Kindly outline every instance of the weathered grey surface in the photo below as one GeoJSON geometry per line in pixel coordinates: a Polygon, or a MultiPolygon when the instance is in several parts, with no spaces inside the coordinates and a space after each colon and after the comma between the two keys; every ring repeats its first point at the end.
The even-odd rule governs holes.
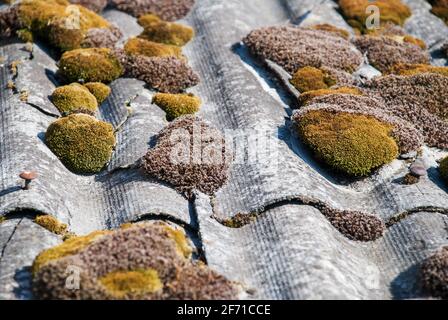
{"type": "MultiPolygon", "coordinates": [[[[43,134],[48,126],[59,114],[47,98],[55,88],[56,61],[36,44],[32,60],[21,44],[6,44],[0,47],[0,55],[8,58],[0,67],[0,216],[23,210],[50,213],[67,223],[73,232],[84,233],[97,229],[118,227],[123,222],[138,220],[148,215],[175,221],[194,233],[199,229],[199,235],[209,265],[230,278],[241,282],[255,298],[290,299],[381,299],[421,297],[417,274],[418,264],[441,245],[448,243],[448,200],[447,189],[438,176],[436,160],[445,155],[441,151],[425,148],[423,156],[430,174],[417,185],[405,186],[399,183],[411,164],[398,159],[363,181],[344,180],[317,163],[296,137],[289,121],[295,98],[267,67],[252,58],[240,44],[241,39],[254,28],[291,22],[306,25],[325,22],[348,28],[332,1],[290,0],[225,0],[199,0],[184,22],[196,28],[196,38],[183,49],[191,66],[201,76],[201,84],[191,90],[204,100],[199,115],[234,139],[236,147],[253,146],[246,160],[236,159],[228,184],[212,199],[200,194],[194,203],[190,203],[170,187],[143,177],[135,166],[149,146],[155,134],[167,124],[163,111],[150,103],[152,94],[141,81],[121,78],[112,84],[113,95],[100,107],[99,117],[116,128],[117,145],[111,161],[102,173],[95,176],[79,176],[68,171],[43,143],[43,134]],[[389,228],[383,238],[373,243],[360,243],[348,240],[333,227],[317,209],[299,203],[302,198],[312,198],[339,209],[358,210],[375,214],[385,221],[403,212],[411,214],[389,228]],[[260,219],[240,229],[226,228],[210,216],[231,217],[238,212],[260,212],[260,219]],[[19,102],[19,94],[3,89],[12,77],[8,65],[15,60],[23,60],[15,80],[18,90],[29,90],[29,103],[19,102]],[[18,175],[24,169],[38,170],[40,176],[30,191],[20,191],[18,175]]],[[[27,268],[40,250],[57,243],[60,239],[35,225],[28,218],[17,218],[0,225],[0,298],[30,298],[26,290],[14,290],[21,276],[26,289],[27,268]]],[[[426,40],[433,54],[435,64],[446,64],[446,60],[436,54],[439,43],[447,34],[448,27],[430,13],[425,1],[408,0],[415,14],[405,25],[407,31],[426,40]]],[[[124,31],[125,39],[139,33],[141,29],[129,15],[111,10],[103,14],[124,31]]]]}

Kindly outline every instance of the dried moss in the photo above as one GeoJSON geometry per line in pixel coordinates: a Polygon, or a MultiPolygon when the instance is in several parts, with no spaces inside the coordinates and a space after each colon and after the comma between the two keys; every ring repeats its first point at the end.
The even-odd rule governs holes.
{"type": "Polygon", "coordinates": [[[49,40],[52,45],[64,51],[79,48],[88,30],[92,28],[109,28],[110,24],[104,19],[93,12],[82,6],[72,5],[68,2],[64,0],[25,0],[16,4],[17,8],[18,16],[21,28],[25,28],[42,38],[49,40]]]}
{"type": "Polygon", "coordinates": [[[366,10],[368,6],[373,5],[377,6],[380,10],[380,24],[391,23],[398,25],[403,25],[407,18],[411,17],[411,10],[401,0],[378,0],[374,1],[364,0],[338,0],[339,6],[347,22],[353,27],[363,33],[367,31],[366,23],[367,19],[370,15],[366,10]]]}
{"type": "Polygon", "coordinates": [[[332,33],[343,38],[347,40],[350,38],[350,34],[349,31],[345,30],[346,29],[339,28],[333,25],[329,24],[318,24],[310,27],[309,28],[311,29],[324,31],[332,33]]]}
{"type": "Polygon", "coordinates": [[[423,288],[427,290],[432,296],[437,297],[444,299],[448,299],[448,247],[445,246],[433,255],[424,261],[421,268],[421,277],[423,288]]]}
{"type": "Polygon", "coordinates": [[[90,82],[83,85],[85,86],[96,99],[99,105],[101,105],[107,98],[111,93],[111,88],[108,86],[100,82],[90,82]]]}
{"type": "Polygon", "coordinates": [[[148,175],[169,183],[191,199],[194,189],[210,195],[211,195],[224,185],[227,179],[231,158],[228,148],[225,144],[224,137],[216,130],[194,116],[182,116],[174,121],[159,133],[156,146],[148,151],[143,160],[143,168],[148,175]]]}
{"type": "Polygon", "coordinates": [[[394,74],[405,76],[413,75],[417,74],[426,73],[433,73],[440,74],[446,76],[448,76],[448,67],[442,66],[444,67],[435,66],[424,64],[398,64],[389,69],[389,73],[394,74]]]}
{"type": "Polygon", "coordinates": [[[254,30],[243,39],[244,44],[248,47],[253,54],[264,59],[268,59],[283,67],[286,71],[292,74],[301,68],[309,66],[318,68],[327,67],[348,72],[354,72],[363,63],[363,56],[350,42],[332,33],[320,30],[312,30],[308,28],[288,27],[267,27],[254,30]]]}
{"type": "Polygon", "coordinates": [[[58,235],[62,235],[66,233],[67,231],[68,226],[66,224],[62,223],[59,221],[54,217],[50,215],[40,215],[35,218],[35,223],[41,226],[49,231],[58,235]]]}
{"type": "Polygon", "coordinates": [[[194,31],[191,27],[181,24],[157,20],[157,17],[153,15],[144,15],[138,19],[139,24],[143,26],[144,30],[139,37],[148,40],[165,44],[177,46],[183,46],[189,42],[194,36],[194,31]]]}
{"type": "Polygon", "coordinates": [[[85,241],[71,254],[62,256],[44,264],[38,269],[33,278],[33,291],[36,297],[42,299],[188,299],[192,298],[201,299],[231,299],[236,297],[236,288],[232,283],[203,265],[194,263],[179,253],[178,245],[173,239],[166,224],[161,222],[153,223],[146,222],[127,228],[114,231],[85,245],[85,241]],[[71,290],[65,286],[67,279],[67,266],[77,266],[81,272],[79,276],[81,281],[79,290],[71,290]]]}
{"type": "Polygon", "coordinates": [[[106,6],[108,2],[108,0],[68,0],[73,4],[78,4],[83,6],[89,9],[90,10],[98,13],[102,11],[106,6]]]}
{"type": "Polygon", "coordinates": [[[342,94],[361,95],[363,94],[361,90],[359,88],[353,87],[338,87],[340,88],[330,89],[323,89],[308,91],[301,94],[298,99],[299,103],[301,106],[305,105],[315,98],[321,96],[333,94],[342,94]]]}
{"type": "Polygon", "coordinates": [[[410,43],[400,42],[388,36],[383,36],[379,37],[375,36],[362,36],[354,39],[353,42],[361,52],[366,53],[370,64],[382,72],[386,72],[395,65],[400,64],[429,64],[430,58],[429,53],[418,46],[410,43]]]}
{"type": "Polygon", "coordinates": [[[48,263],[62,258],[68,256],[76,254],[87,246],[94,241],[105,235],[110,232],[104,231],[96,231],[86,236],[74,237],[65,241],[61,244],[57,246],[44,251],[39,254],[35,259],[32,266],[32,272],[34,276],[39,271],[41,267],[48,263]]]}
{"type": "Polygon", "coordinates": [[[79,49],[66,52],[63,54],[59,63],[59,68],[58,72],[67,82],[101,82],[108,83],[120,77],[124,71],[120,62],[110,49],[104,48],[90,48],[88,49],[79,49]]]}
{"type": "Polygon", "coordinates": [[[187,15],[190,10],[194,4],[196,0],[162,0],[164,1],[156,0],[136,0],[132,1],[126,0],[111,0],[111,3],[115,5],[118,9],[126,12],[134,16],[139,17],[143,15],[151,13],[155,14],[163,19],[168,21],[172,21],[180,19],[187,15]]]}
{"type": "Polygon", "coordinates": [[[336,170],[343,172],[351,176],[365,176],[370,174],[374,170],[394,160],[398,155],[398,147],[396,141],[391,137],[392,127],[373,118],[362,115],[357,115],[346,113],[334,113],[322,111],[310,111],[303,116],[298,123],[298,130],[301,137],[305,144],[309,146],[318,158],[336,170]]]}
{"type": "Polygon", "coordinates": [[[165,111],[168,120],[171,121],[183,115],[192,114],[196,113],[199,109],[201,104],[201,99],[197,97],[192,94],[174,94],[162,93],[158,93],[154,95],[152,102],[158,106],[165,111]]]}
{"type": "Polygon", "coordinates": [[[69,85],[63,86],[56,88],[52,94],[51,99],[53,103],[62,114],[67,115],[73,113],[74,111],[87,110],[93,112],[97,111],[98,105],[97,99],[92,95],[88,89],[78,83],[74,83],[69,85]]]}
{"type": "Polygon", "coordinates": [[[429,0],[432,6],[432,8],[431,12],[442,19],[443,20],[448,24],[448,1],[444,0],[429,0]]]}
{"type": "Polygon", "coordinates": [[[47,145],[68,169],[76,173],[87,174],[91,174],[99,172],[106,164],[110,159],[115,143],[114,131],[112,126],[108,123],[100,121],[91,116],[83,114],[73,114],[52,123],[47,130],[45,137],[47,145]]]}
{"type": "Polygon", "coordinates": [[[127,41],[124,48],[125,52],[129,55],[143,55],[149,57],[167,57],[172,56],[181,59],[186,59],[183,55],[180,47],[169,45],[159,43],[139,38],[132,38],[127,41]]]}
{"type": "Polygon", "coordinates": [[[258,214],[254,213],[242,214],[244,213],[238,213],[232,217],[228,219],[223,220],[219,221],[225,226],[231,228],[240,228],[249,224],[257,220],[258,214]]]}
{"type": "Polygon", "coordinates": [[[405,175],[403,179],[403,184],[408,185],[413,185],[418,183],[420,179],[419,178],[410,173],[409,173],[405,175]]]}
{"type": "Polygon", "coordinates": [[[124,271],[117,271],[109,273],[97,280],[105,287],[108,294],[117,299],[124,298],[127,294],[138,295],[152,294],[162,289],[163,285],[156,270],[152,269],[138,269],[140,270],[124,271]]]}

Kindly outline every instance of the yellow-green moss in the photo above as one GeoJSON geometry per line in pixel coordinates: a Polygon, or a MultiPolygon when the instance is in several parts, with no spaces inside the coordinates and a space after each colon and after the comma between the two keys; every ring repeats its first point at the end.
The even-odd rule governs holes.
{"type": "Polygon", "coordinates": [[[298,125],[299,133],[302,139],[312,150],[318,159],[324,162],[336,170],[356,177],[369,175],[375,169],[394,160],[398,155],[398,147],[396,141],[391,137],[392,127],[373,118],[362,115],[357,115],[346,113],[334,113],[323,111],[311,111],[302,117],[298,125]]]}
{"type": "Polygon", "coordinates": [[[426,73],[433,73],[440,74],[446,76],[448,76],[448,67],[444,66],[441,67],[437,66],[428,65],[422,64],[400,64],[393,66],[389,71],[389,73],[394,74],[405,76],[409,76],[417,74],[426,73]]]}
{"type": "Polygon", "coordinates": [[[311,90],[327,89],[332,86],[336,84],[336,80],[327,73],[317,68],[313,67],[303,67],[296,71],[292,77],[290,81],[296,89],[302,92],[313,91],[311,90]]]}
{"type": "Polygon", "coordinates": [[[443,20],[448,24],[448,1],[446,0],[430,0],[431,5],[432,3],[432,8],[431,12],[442,19],[443,20]]]}
{"type": "Polygon", "coordinates": [[[347,30],[340,28],[339,28],[330,24],[319,24],[311,26],[311,29],[318,30],[320,30],[330,32],[343,38],[347,40],[350,38],[350,34],[347,30]]]}
{"type": "Polygon", "coordinates": [[[61,244],[57,246],[44,251],[39,254],[35,259],[32,266],[32,273],[36,274],[41,267],[46,264],[52,261],[68,256],[73,255],[79,252],[86,247],[91,243],[101,237],[110,233],[110,231],[96,231],[86,236],[74,237],[65,241],[61,244]]]}
{"type": "Polygon", "coordinates": [[[408,6],[407,6],[399,0],[379,0],[375,1],[363,0],[339,0],[339,5],[344,16],[349,24],[363,33],[367,31],[366,22],[371,13],[366,12],[366,8],[371,5],[377,6],[380,10],[380,23],[383,24],[389,22],[398,25],[403,25],[406,19],[410,17],[412,13],[408,6]]]}
{"type": "Polygon", "coordinates": [[[97,99],[89,90],[83,86],[77,83],[72,83],[72,84],[56,88],[51,97],[53,103],[61,113],[65,115],[82,110],[86,110],[94,112],[98,109],[98,104],[97,99]]]}
{"type": "Polygon", "coordinates": [[[201,105],[201,98],[197,97],[192,94],[176,94],[162,93],[158,93],[154,95],[152,102],[158,106],[166,112],[167,118],[170,121],[180,116],[188,114],[192,114],[196,113],[199,109],[201,105]]]}
{"type": "Polygon", "coordinates": [[[68,226],[66,224],[62,223],[59,221],[54,217],[50,215],[40,215],[35,218],[35,223],[41,226],[49,231],[58,235],[62,235],[66,233],[67,231],[68,226]]]}
{"type": "Polygon", "coordinates": [[[362,95],[362,93],[358,88],[352,87],[338,87],[340,88],[332,89],[323,89],[308,91],[301,94],[298,99],[300,105],[305,105],[315,98],[321,96],[333,94],[343,94],[362,95]]]}
{"type": "Polygon", "coordinates": [[[139,269],[141,270],[111,272],[100,278],[98,280],[112,297],[119,299],[124,297],[129,294],[136,296],[156,292],[162,289],[163,285],[156,270],[152,269],[139,269]]]}
{"type": "Polygon", "coordinates": [[[167,224],[165,228],[170,238],[175,241],[177,248],[178,251],[180,255],[188,259],[191,257],[192,252],[192,248],[187,240],[186,236],[184,231],[180,229],[176,229],[168,225],[167,224]]]}
{"type": "Polygon", "coordinates": [[[444,181],[448,183],[448,157],[445,157],[440,163],[439,168],[439,172],[441,176],[444,180],[444,181]]]}
{"type": "Polygon", "coordinates": [[[150,57],[162,57],[173,56],[180,59],[186,59],[183,55],[180,47],[151,41],[141,38],[131,38],[125,45],[124,49],[127,55],[142,55],[150,57]]]}
{"type": "Polygon", "coordinates": [[[408,35],[407,35],[403,37],[403,42],[412,44],[416,45],[425,50],[427,47],[426,43],[421,39],[408,35]]]}
{"type": "Polygon", "coordinates": [[[99,105],[101,105],[107,98],[110,94],[112,89],[108,86],[100,82],[91,82],[84,84],[84,85],[96,99],[99,105]]]}
{"type": "Polygon", "coordinates": [[[28,29],[21,29],[17,31],[17,35],[19,38],[20,39],[25,42],[34,42],[34,37],[32,32],[28,29]]]}
{"type": "Polygon", "coordinates": [[[99,172],[106,164],[110,159],[115,143],[114,131],[112,126],[108,123],[100,121],[91,116],[83,114],[73,114],[57,120],[50,125],[45,136],[46,144],[68,169],[76,173],[85,174],[90,174],[99,172]]]}
{"type": "Polygon", "coordinates": [[[0,216],[0,224],[6,221],[6,217],[4,216],[0,216]]]}
{"type": "Polygon", "coordinates": [[[88,49],[78,49],[66,52],[63,54],[59,63],[59,73],[69,82],[76,82],[80,81],[87,82],[101,82],[108,83],[120,77],[124,71],[122,66],[117,57],[113,55],[110,49],[104,48],[90,48],[88,49]]]}
{"type": "Polygon", "coordinates": [[[191,27],[176,23],[169,22],[163,21],[153,15],[145,15],[140,17],[138,21],[144,28],[143,33],[139,37],[152,41],[172,45],[178,46],[182,46],[189,42],[194,36],[194,31],[191,27]]]}
{"type": "Polygon", "coordinates": [[[92,28],[109,28],[111,24],[100,16],[84,7],[77,5],[73,5],[64,0],[22,0],[18,7],[18,14],[20,22],[27,29],[38,36],[49,40],[52,45],[64,51],[79,48],[88,30],[92,28]]]}

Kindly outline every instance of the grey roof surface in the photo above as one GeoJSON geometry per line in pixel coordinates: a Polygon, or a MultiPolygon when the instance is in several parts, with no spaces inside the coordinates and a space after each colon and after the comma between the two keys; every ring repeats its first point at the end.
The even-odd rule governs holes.
{"type": "MultiPolygon", "coordinates": [[[[200,75],[201,83],[190,90],[202,98],[204,104],[198,115],[219,129],[232,135],[237,146],[259,145],[257,158],[233,164],[229,181],[213,198],[200,193],[191,203],[171,187],[144,177],[135,166],[149,147],[151,139],[168,123],[162,110],[150,103],[152,92],[139,80],[120,78],[112,84],[112,94],[101,107],[100,118],[111,123],[116,130],[117,147],[107,168],[96,176],[82,176],[70,173],[41,140],[48,125],[60,115],[48,98],[56,86],[55,81],[56,62],[45,47],[36,44],[32,55],[24,49],[24,43],[5,43],[0,46],[0,57],[7,58],[0,65],[0,214],[10,218],[0,225],[0,299],[31,299],[29,269],[35,256],[42,250],[62,242],[61,238],[33,223],[30,214],[49,213],[68,225],[71,231],[83,234],[99,229],[118,227],[122,223],[148,218],[165,219],[184,227],[204,254],[209,266],[230,279],[240,282],[247,291],[246,298],[289,299],[403,299],[424,297],[418,279],[418,265],[441,246],[448,244],[448,193],[436,170],[437,161],[445,154],[439,150],[424,147],[422,156],[430,174],[416,185],[406,186],[396,182],[408,172],[409,162],[396,160],[362,181],[346,181],[316,162],[295,135],[289,119],[294,98],[274,72],[250,56],[240,42],[245,35],[255,28],[269,25],[329,23],[351,30],[339,13],[334,1],[296,0],[197,0],[190,14],[182,21],[196,29],[196,38],[183,49],[190,65],[200,75]],[[386,222],[397,215],[403,218],[389,226],[384,236],[376,241],[365,243],[349,240],[333,227],[319,210],[308,203],[309,198],[340,210],[356,210],[374,214],[386,222]],[[225,227],[213,217],[226,218],[249,211],[261,214],[257,220],[239,229],[225,227]],[[15,82],[18,90],[26,89],[29,93],[28,103],[21,102],[18,94],[4,88],[12,76],[9,70],[11,62],[21,60],[15,82]],[[18,175],[22,170],[35,170],[40,173],[31,190],[21,191],[18,175]]],[[[425,40],[433,57],[432,63],[445,66],[447,61],[438,54],[438,49],[448,37],[448,26],[429,12],[430,6],[425,0],[402,0],[412,8],[413,15],[405,24],[406,32],[425,40]]],[[[128,38],[141,31],[134,17],[108,8],[102,15],[117,24],[128,38]]]]}

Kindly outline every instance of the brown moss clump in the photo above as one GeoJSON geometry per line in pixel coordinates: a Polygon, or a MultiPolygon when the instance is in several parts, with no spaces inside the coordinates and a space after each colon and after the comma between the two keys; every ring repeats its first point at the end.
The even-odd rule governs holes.
{"type": "Polygon", "coordinates": [[[398,155],[398,145],[392,137],[392,128],[389,124],[383,123],[374,118],[365,116],[346,113],[334,113],[322,111],[310,111],[300,118],[297,124],[299,133],[304,143],[308,145],[316,155],[316,157],[335,169],[351,176],[365,176],[370,174],[374,170],[394,160],[398,155]]]}
{"type": "Polygon", "coordinates": [[[347,22],[353,27],[364,33],[367,31],[366,22],[367,18],[371,15],[366,10],[368,6],[373,5],[377,6],[380,10],[380,21],[381,25],[388,23],[392,23],[396,25],[403,25],[406,19],[410,17],[412,13],[408,6],[406,6],[401,0],[378,0],[374,1],[364,0],[338,0],[339,6],[347,22]]]}
{"type": "Polygon", "coordinates": [[[102,28],[92,28],[88,30],[81,44],[81,48],[105,48],[114,49],[117,43],[120,39],[123,36],[121,32],[117,27],[112,26],[108,29],[102,28]]]}
{"type": "Polygon", "coordinates": [[[448,1],[446,0],[429,0],[432,6],[432,8],[431,12],[442,19],[443,20],[448,24],[448,1]]]}
{"type": "Polygon", "coordinates": [[[111,93],[111,88],[108,86],[100,82],[90,82],[83,85],[89,90],[89,91],[96,99],[99,105],[101,105],[107,98],[111,93]]]}
{"type": "Polygon", "coordinates": [[[403,179],[403,184],[408,185],[413,185],[418,183],[420,179],[414,175],[410,173],[409,173],[405,175],[403,179]]]}
{"type": "Polygon", "coordinates": [[[186,59],[183,55],[180,47],[169,45],[159,43],[139,38],[131,38],[126,42],[124,49],[127,55],[143,55],[149,57],[167,57],[172,56],[181,59],[186,59]]]}
{"type": "Polygon", "coordinates": [[[97,231],[85,236],[73,237],[65,241],[61,244],[57,246],[50,249],[44,251],[39,254],[35,259],[32,266],[32,272],[34,276],[40,269],[40,268],[46,264],[64,257],[76,254],[87,246],[94,241],[109,233],[108,231],[97,231]]]}
{"type": "Polygon", "coordinates": [[[244,44],[248,47],[253,54],[264,59],[268,59],[283,67],[286,71],[292,74],[301,68],[309,66],[318,68],[327,67],[352,73],[359,68],[363,61],[363,56],[350,42],[330,32],[319,30],[313,30],[308,28],[288,27],[267,27],[254,30],[243,39],[244,44]]]}
{"type": "Polygon", "coordinates": [[[70,254],[59,257],[44,264],[34,273],[33,282],[33,291],[36,297],[42,299],[188,299],[193,298],[202,299],[231,299],[236,297],[237,292],[234,284],[219,275],[205,266],[193,262],[180,253],[177,244],[165,223],[151,223],[147,222],[123,229],[116,230],[87,243],[85,241],[70,254]],[[65,285],[67,281],[67,270],[69,266],[78,268],[80,281],[79,290],[71,290],[65,285]]]}
{"type": "Polygon", "coordinates": [[[440,74],[446,76],[448,76],[448,67],[443,66],[443,67],[429,65],[423,64],[397,64],[399,65],[394,65],[389,71],[389,73],[403,76],[407,76],[424,73],[433,73],[440,74]]]}
{"type": "Polygon", "coordinates": [[[437,252],[435,254],[424,261],[421,268],[421,278],[424,289],[428,291],[428,293],[435,297],[438,297],[444,299],[448,299],[448,247],[443,247],[437,252]]]}
{"type": "Polygon", "coordinates": [[[224,185],[227,180],[231,157],[223,136],[216,129],[212,128],[198,118],[189,115],[178,118],[159,133],[156,146],[148,151],[143,160],[143,168],[148,175],[169,183],[191,199],[194,189],[210,195],[211,195],[224,185]]]}
{"type": "Polygon", "coordinates": [[[101,82],[108,83],[120,77],[124,71],[120,62],[110,49],[104,48],[90,48],[88,49],[79,49],[66,52],[63,54],[59,63],[59,68],[58,72],[67,82],[101,82]]]}
{"type": "Polygon", "coordinates": [[[370,64],[382,72],[387,72],[392,67],[397,64],[429,64],[430,59],[428,51],[423,50],[418,46],[410,43],[397,41],[397,40],[387,36],[375,37],[377,36],[362,36],[354,38],[353,42],[361,52],[366,52],[370,64]]]}
{"type": "Polygon", "coordinates": [[[76,173],[87,174],[97,173],[103,168],[110,159],[115,143],[115,139],[113,127],[108,123],[100,121],[91,116],[83,114],[72,114],[67,117],[57,120],[50,125],[46,132],[45,139],[47,145],[68,169],[76,173]]]}
{"type": "Polygon", "coordinates": [[[143,26],[144,30],[139,37],[148,40],[165,44],[177,46],[183,46],[189,42],[194,36],[194,31],[191,27],[176,23],[168,22],[160,20],[156,16],[152,15],[144,15],[138,19],[139,24],[143,26]]]}
{"type": "Polygon", "coordinates": [[[156,270],[152,269],[137,269],[139,270],[125,271],[117,271],[111,272],[100,278],[98,280],[105,288],[109,295],[117,299],[123,299],[127,294],[136,295],[145,295],[154,293],[162,289],[163,285],[156,270]]]}
{"type": "Polygon", "coordinates": [[[333,25],[329,24],[318,24],[310,27],[309,28],[311,29],[324,31],[332,33],[341,37],[347,40],[350,38],[350,34],[349,31],[345,30],[346,29],[339,28],[333,25]]]}
{"type": "Polygon", "coordinates": [[[108,2],[108,0],[68,0],[73,4],[78,4],[83,6],[89,9],[90,10],[98,13],[102,11],[106,6],[108,2]]]}
{"type": "Polygon", "coordinates": [[[323,89],[308,91],[301,94],[298,99],[300,107],[307,104],[315,98],[321,96],[329,95],[334,94],[342,94],[361,95],[363,94],[361,90],[359,88],[353,87],[337,87],[339,88],[329,89],[323,89]]]}
{"type": "Polygon", "coordinates": [[[67,1],[63,0],[24,0],[16,4],[18,19],[20,29],[27,29],[38,36],[49,40],[51,44],[63,51],[79,48],[88,30],[92,28],[99,28],[106,29],[110,28],[110,24],[100,16],[82,6],[72,5],[67,1]]]}
{"type": "Polygon", "coordinates": [[[72,84],[56,88],[52,94],[51,99],[53,103],[62,114],[67,115],[80,110],[88,110],[92,112],[96,111],[98,107],[98,103],[94,95],[92,95],[88,89],[77,83],[72,84]]]}
{"type": "Polygon", "coordinates": [[[193,6],[196,0],[162,0],[164,1],[156,0],[136,0],[132,1],[126,0],[112,0],[111,2],[120,10],[124,11],[134,16],[139,17],[146,14],[152,13],[162,18],[163,20],[172,21],[180,19],[187,15],[190,10],[193,6]]]}
{"type": "Polygon", "coordinates": [[[50,215],[40,215],[35,218],[35,223],[41,226],[49,231],[58,235],[62,235],[66,233],[67,231],[68,226],[66,224],[62,223],[59,221],[54,217],[50,215]]]}
{"type": "Polygon", "coordinates": [[[181,60],[174,57],[148,57],[140,55],[135,56],[129,56],[125,59],[126,67],[126,72],[128,76],[144,81],[152,88],[159,91],[169,93],[181,93],[186,89],[199,83],[199,77],[184,60],[181,60]]]}
{"type": "Polygon", "coordinates": [[[442,178],[448,183],[448,157],[445,157],[440,163],[439,168],[439,172],[442,178]]]}
{"type": "Polygon", "coordinates": [[[197,97],[192,94],[174,94],[162,93],[158,93],[154,95],[152,102],[158,106],[165,111],[168,120],[171,121],[183,115],[196,113],[199,109],[201,104],[201,98],[197,97]]]}

